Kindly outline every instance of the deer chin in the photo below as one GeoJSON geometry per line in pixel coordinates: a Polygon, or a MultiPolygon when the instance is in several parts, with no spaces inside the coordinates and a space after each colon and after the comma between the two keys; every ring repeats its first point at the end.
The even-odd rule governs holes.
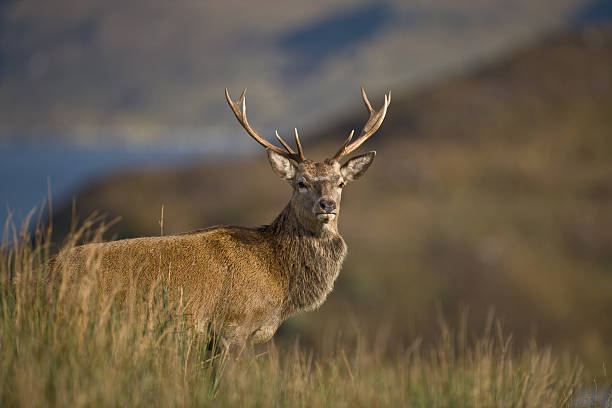
{"type": "Polygon", "coordinates": [[[317,213],[316,216],[317,220],[325,224],[329,223],[335,219],[336,218],[336,214],[332,213],[317,213]]]}

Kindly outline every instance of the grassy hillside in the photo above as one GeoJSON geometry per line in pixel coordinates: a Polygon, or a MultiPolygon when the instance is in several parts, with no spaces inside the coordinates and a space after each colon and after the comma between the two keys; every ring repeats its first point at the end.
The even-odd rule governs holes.
{"type": "MultiPolygon", "coordinates": [[[[423,335],[425,342],[436,337],[438,311],[453,317],[462,306],[469,309],[476,329],[492,307],[520,345],[532,337],[585,359],[593,375],[601,375],[602,362],[612,361],[612,321],[610,316],[612,282],[612,33],[610,29],[587,29],[543,42],[479,71],[406,96],[396,89],[383,129],[363,149],[377,149],[377,158],[366,177],[346,188],[339,227],[349,246],[349,254],[336,289],[320,310],[291,319],[280,330],[279,338],[292,340],[297,332],[303,344],[322,345],[332,340],[322,333],[359,331],[368,334],[385,327],[391,343],[406,345],[423,335]]],[[[160,205],[165,204],[165,233],[174,233],[214,224],[256,225],[269,222],[289,199],[289,189],[270,171],[263,151],[258,156],[230,163],[206,163],[188,168],[119,174],[94,184],[76,198],[78,214],[82,217],[96,209],[123,219],[111,232],[120,237],[159,234],[160,205]]],[[[321,159],[335,150],[351,128],[359,128],[366,118],[365,110],[342,120],[305,147],[308,156],[321,159]]],[[[71,212],[69,204],[54,217],[57,229],[66,231],[71,212]]],[[[235,121],[228,109],[224,117],[229,124],[235,121]]],[[[242,143],[254,143],[244,133],[242,143]]],[[[377,105],[382,95],[372,95],[377,105]]],[[[242,131],[233,123],[237,136],[242,131]]]]}

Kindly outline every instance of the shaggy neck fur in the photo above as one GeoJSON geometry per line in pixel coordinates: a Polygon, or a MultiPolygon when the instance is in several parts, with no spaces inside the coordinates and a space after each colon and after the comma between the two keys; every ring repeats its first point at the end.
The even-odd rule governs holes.
{"type": "Polygon", "coordinates": [[[305,225],[296,214],[290,202],[273,223],[265,228],[271,235],[275,243],[276,257],[282,269],[286,272],[289,283],[287,301],[284,307],[285,317],[295,312],[316,309],[333,289],[334,282],[338,275],[347,251],[346,244],[337,231],[334,223],[333,228],[324,228],[320,223],[305,225]]]}

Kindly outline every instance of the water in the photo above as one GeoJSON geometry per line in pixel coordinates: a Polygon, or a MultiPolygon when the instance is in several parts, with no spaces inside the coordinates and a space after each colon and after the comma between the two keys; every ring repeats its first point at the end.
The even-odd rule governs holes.
{"type": "Polygon", "coordinates": [[[197,148],[188,148],[176,149],[158,147],[152,148],[130,149],[120,146],[88,147],[66,144],[34,144],[30,145],[18,145],[0,146],[0,231],[4,227],[9,211],[18,226],[33,208],[40,209],[41,205],[48,195],[49,185],[55,206],[67,203],[78,190],[95,180],[117,171],[136,168],[165,166],[169,167],[193,163],[204,158],[219,157],[219,154],[197,148]]]}

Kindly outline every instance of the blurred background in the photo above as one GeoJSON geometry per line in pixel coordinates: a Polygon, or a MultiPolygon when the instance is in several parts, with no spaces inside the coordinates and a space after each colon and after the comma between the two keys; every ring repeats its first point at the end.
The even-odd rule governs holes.
{"type": "Polygon", "coordinates": [[[533,339],[582,359],[594,371],[612,359],[612,0],[484,0],[376,1],[244,2],[56,0],[52,2],[0,0],[0,222],[19,222],[52,191],[56,240],[61,241],[74,215],[81,220],[95,210],[122,220],[108,232],[108,239],[159,234],[160,209],[165,205],[165,233],[176,233],[216,224],[258,225],[270,222],[288,201],[291,189],[270,171],[263,149],[246,135],[227,106],[222,90],[228,86],[235,99],[246,87],[250,123],[271,140],[275,129],[285,136],[297,125],[308,157],[321,160],[335,151],[352,128],[359,131],[368,117],[358,91],[362,84],[377,107],[385,90],[393,89],[393,99],[384,125],[362,150],[375,149],[380,153],[366,177],[345,190],[340,228],[350,251],[334,292],[320,310],[288,320],[280,329],[278,341],[293,341],[298,334],[302,343],[316,347],[329,341],[321,332],[385,334],[385,341],[405,345],[419,338],[434,338],[439,313],[452,321],[462,308],[468,308],[474,328],[479,329],[492,309],[519,343],[533,339]]]}

